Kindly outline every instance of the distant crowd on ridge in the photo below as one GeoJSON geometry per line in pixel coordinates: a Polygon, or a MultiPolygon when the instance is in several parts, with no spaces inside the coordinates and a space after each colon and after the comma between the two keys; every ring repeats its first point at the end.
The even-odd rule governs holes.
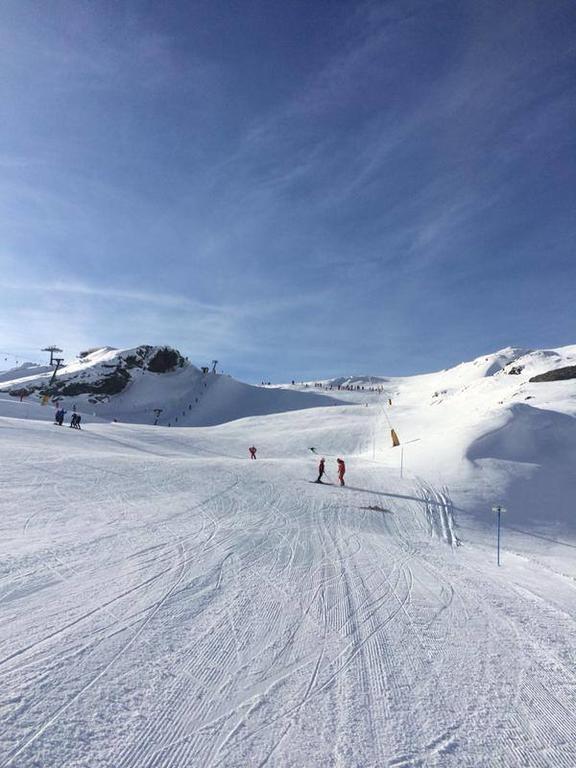
{"type": "MultiPolygon", "coordinates": [[[[310,387],[324,389],[331,391],[335,390],[338,391],[367,391],[380,393],[384,392],[384,386],[372,386],[366,387],[362,385],[338,385],[326,384],[322,382],[315,382],[311,384],[307,382],[299,382],[299,385],[309,389],[310,387]]],[[[261,380],[261,386],[272,386],[270,381],[261,380]]],[[[295,380],[291,380],[291,385],[295,386],[296,384],[295,380]]]]}

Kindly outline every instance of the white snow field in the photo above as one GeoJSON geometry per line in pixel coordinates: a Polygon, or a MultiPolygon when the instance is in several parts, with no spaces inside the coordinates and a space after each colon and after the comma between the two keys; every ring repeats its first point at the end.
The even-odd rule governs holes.
{"type": "MultiPolygon", "coordinates": [[[[576,439],[576,380],[528,383],[534,374],[572,364],[574,347],[543,354],[508,350],[432,375],[379,381],[385,392],[328,391],[345,404],[242,418],[212,427],[180,428],[87,419],[82,431],[51,425],[45,407],[2,396],[0,404],[0,765],[21,768],[161,768],[272,766],[408,767],[414,766],[575,768],[576,764],[576,527],[574,519],[576,439]],[[329,480],[335,482],[335,457],[347,460],[347,487],[314,484],[318,455],[326,455],[329,480]],[[489,508],[497,502],[505,504],[501,568],[496,565],[494,518],[489,508]],[[390,423],[399,432],[401,448],[390,448],[390,423]],[[518,374],[506,373],[510,362],[526,367],[518,374]],[[258,447],[258,460],[249,461],[248,446],[258,447]]],[[[221,413],[234,414],[234,393],[227,393],[221,413]]]]}

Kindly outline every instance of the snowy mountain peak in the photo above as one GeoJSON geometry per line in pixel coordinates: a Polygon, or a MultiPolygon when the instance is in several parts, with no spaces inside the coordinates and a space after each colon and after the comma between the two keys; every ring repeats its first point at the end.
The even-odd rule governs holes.
{"type": "Polygon", "coordinates": [[[189,361],[177,350],[169,346],[142,345],[134,348],[120,349],[107,346],[90,349],[80,352],[76,361],[67,364],[61,371],[70,372],[77,370],[79,363],[83,369],[88,366],[105,365],[119,365],[128,369],[137,368],[158,373],[162,373],[189,365],[189,361]]]}
{"type": "Polygon", "coordinates": [[[134,348],[119,350],[109,347],[103,347],[81,352],[77,359],[58,369],[48,366],[39,369],[17,371],[18,375],[9,379],[4,378],[3,390],[10,392],[14,390],[26,391],[28,395],[36,395],[41,397],[58,398],[86,395],[91,403],[100,402],[111,396],[120,394],[133,380],[136,372],[165,373],[188,366],[189,362],[178,351],[167,346],[162,347],[144,345],[134,348]]]}

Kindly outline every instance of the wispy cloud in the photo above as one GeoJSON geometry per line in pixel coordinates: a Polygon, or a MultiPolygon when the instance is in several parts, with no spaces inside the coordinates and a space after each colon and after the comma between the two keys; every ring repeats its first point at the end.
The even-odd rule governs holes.
{"type": "MultiPolygon", "coordinates": [[[[199,364],[204,358],[216,355],[229,363],[238,357],[262,356],[260,324],[286,322],[295,317],[305,317],[308,310],[323,298],[317,294],[303,294],[276,300],[228,304],[207,304],[181,295],[81,283],[75,281],[17,282],[0,279],[0,291],[5,297],[0,324],[1,349],[26,354],[33,359],[38,359],[38,350],[29,344],[31,338],[41,345],[55,339],[70,356],[84,347],[107,344],[120,347],[129,347],[144,343],[170,344],[179,347],[199,364]]],[[[254,367],[261,370],[261,362],[254,367]]]]}
{"type": "MultiPolygon", "coordinates": [[[[18,343],[49,328],[68,344],[172,342],[193,355],[224,354],[241,370],[283,369],[296,376],[297,365],[379,370],[444,365],[444,355],[464,356],[466,343],[487,348],[485,315],[499,290],[514,290],[514,270],[536,266],[541,251],[552,253],[560,270],[568,253],[550,245],[555,229],[570,243],[574,105],[571,66],[574,56],[569,2],[548,3],[400,0],[316,6],[295,25],[291,3],[268,15],[268,4],[250,4],[244,26],[222,12],[219,2],[192,7],[178,0],[162,13],[139,3],[122,2],[102,10],[63,1],[68,11],[60,19],[23,3],[0,31],[3,105],[0,205],[4,294],[0,332],[18,343]],[[465,315],[474,331],[463,340],[456,330],[465,315]],[[250,38],[261,33],[261,47],[250,38]]],[[[536,346],[541,322],[527,323],[527,292],[499,312],[515,343],[536,346]]],[[[568,327],[573,311],[566,300],[556,327],[568,327]]]]}

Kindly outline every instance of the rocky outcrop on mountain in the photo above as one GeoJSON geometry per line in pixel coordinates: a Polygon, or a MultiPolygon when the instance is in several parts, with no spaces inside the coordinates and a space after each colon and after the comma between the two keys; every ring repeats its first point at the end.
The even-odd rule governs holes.
{"type": "MultiPolygon", "coordinates": [[[[137,370],[154,374],[165,374],[190,364],[179,351],[168,346],[159,347],[150,345],[143,345],[133,349],[119,351],[109,347],[95,348],[83,351],[78,356],[78,361],[64,366],[53,376],[50,369],[41,376],[26,379],[27,395],[35,394],[56,398],[89,395],[89,402],[96,403],[123,392],[133,379],[132,372],[137,370]]],[[[11,394],[19,394],[22,389],[21,381],[17,387],[14,382],[7,382],[5,391],[11,394]]]]}
{"type": "Polygon", "coordinates": [[[565,380],[576,379],[576,366],[568,366],[551,370],[539,375],[537,375],[529,379],[530,383],[557,381],[561,381],[565,380]]]}

